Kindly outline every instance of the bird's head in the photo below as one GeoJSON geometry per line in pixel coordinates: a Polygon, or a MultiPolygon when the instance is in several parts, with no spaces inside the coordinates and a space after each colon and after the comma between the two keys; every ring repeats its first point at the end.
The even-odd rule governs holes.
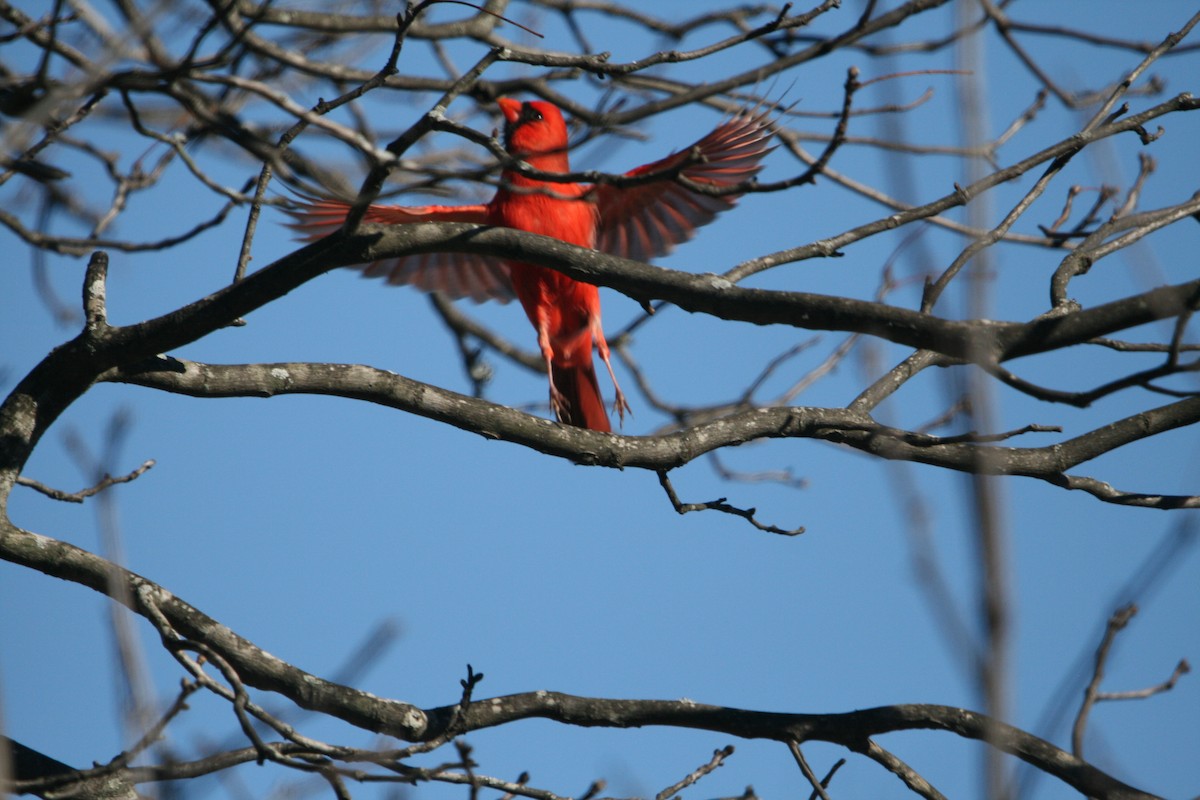
{"type": "Polygon", "coordinates": [[[567,126],[559,109],[551,103],[543,101],[521,101],[503,97],[497,101],[505,118],[504,143],[508,153],[527,161],[536,168],[548,171],[568,171],[567,153],[568,137],[567,126]]]}

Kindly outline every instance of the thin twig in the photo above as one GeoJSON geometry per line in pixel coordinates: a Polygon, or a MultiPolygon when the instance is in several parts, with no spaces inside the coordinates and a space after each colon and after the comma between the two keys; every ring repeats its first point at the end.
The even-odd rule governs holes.
{"type": "Polygon", "coordinates": [[[733,745],[728,745],[723,748],[715,750],[711,759],[698,767],[675,784],[657,793],[655,800],[668,800],[723,765],[724,761],[732,755],[735,749],[733,745]]]}
{"type": "Polygon", "coordinates": [[[22,476],[17,476],[17,483],[39,492],[53,499],[65,502],[82,503],[86,499],[97,494],[113,485],[127,483],[137,478],[155,465],[155,459],[148,459],[140,466],[131,472],[121,476],[106,476],[94,485],[76,492],[70,493],[50,487],[36,480],[22,476]]]}
{"type": "Polygon", "coordinates": [[[809,765],[800,748],[799,744],[794,740],[788,742],[788,746],[803,775],[813,788],[813,793],[823,800],[830,800],[829,794],[827,793],[825,785],[819,780],[809,765]]]}
{"type": "Polygon", "coordinates": [[[662,470],[657,472],[660,484],[666,493],[672,505],[678,514],[682,515],[694,511],[713,510],[742,517],[759,530],[770,533],[786,536],[794,536],[804,533],[805,529],[801,527],[789,530],[758,522],[755,518],[756,508],[743,509],[728,504],[725,498],[699,503],[682,503],[675,491],[666,471],[662,470]]]}

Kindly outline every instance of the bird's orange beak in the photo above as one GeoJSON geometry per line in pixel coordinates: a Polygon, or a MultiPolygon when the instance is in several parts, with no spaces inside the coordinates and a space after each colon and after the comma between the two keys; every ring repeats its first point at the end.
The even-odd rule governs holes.
{"type": "Polygon", "coordinates": [[[496,101],[508,123],[515,123],[518,119],[520,115],[522,104],[520,101],[505,97],[501,97],[496,101]]]}

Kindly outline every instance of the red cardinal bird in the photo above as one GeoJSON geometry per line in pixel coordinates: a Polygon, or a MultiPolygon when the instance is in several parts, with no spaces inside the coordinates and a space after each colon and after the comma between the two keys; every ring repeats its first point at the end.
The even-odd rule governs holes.
{"type": "MultiPolygon", "coordinates": [[[[505,168],[497,194],[486,205],[422,206],[370,205],[363,221],[396,224],[430,221],[467,222],[516,228],[643,262],[667,252],[736,201],[736,195],[711,196],[694,192],[670,178],[626,188],[541,181],[505,168]]],[[[615,378],[602,328],[598,288],[547,268],[485,256],[454,253],[432,253],[364,265],[365,276],[385,276],[390,284],[405,284],[457,298],[519,300],[537,332],[538,345],[550,372],[550,404],[560,422],[601,431],[612,430],[599,389],[591,352],[594,344],[615,385],[615,410],[622,418],[629,406],[615,378]]],[[[680,174],[697,183],[726,188],[746,180],[761,170],[759,161],[770,150],[771,124],[766,113],[742,113],[728,120],[687,149],[628,172],[629,176],[681,168],[680,174]]],[[[502,97],[498,102],[506,121],[504,140],[508,153],[542,172],[568,173],[568,129],[558,108],[545,101],[522,102],[502,97]]],[[[291,226],[317,239],[341,226],[349,204],[334,200],[317,200],[289,212],[296,220],[291,226]]]]}

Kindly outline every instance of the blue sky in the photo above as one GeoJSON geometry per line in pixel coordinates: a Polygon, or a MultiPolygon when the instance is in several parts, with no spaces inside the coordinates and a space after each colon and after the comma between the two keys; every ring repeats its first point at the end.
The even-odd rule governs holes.
{"type": "MultiPolygon", "coordinates": [[[[672,698],[766,710],[828,713],[908,701],[979,708],[981,702],[961,648],[943,635],[913,568],[914,536],[927,534],[961,616],[975,628],[977,581],[967,479],[927,467],[889,464],[808,440],[751,444],[721,454],[723,465],[740,471],[791,469],[806,486],[724,481],[703,458],[671,475],[685,501],[724,497],[783,527],[806,526],[802,538],[776,538],[720,513],[675,515],[652,474],[578,467],[396,411],[327,398],[199,400],[104,384],[73,405],[38,448],[25,474],[68,491],[88,484],[63,442],[71,430],[98,453],[111,415],[128,413],[132,424],[112,468],[124,472],[153,457],[155,468],[109,495],[126,563],[275,655],[327,677],[383,622],[394,626],[396,638],[355,685],[424,707],[453,703],[468,663],[486,675],[476,697],[549,689],[590,696],[672,698]],[[915,525],[904,499],[921,501],[928,526],[915,525]]],[[[1161,682],[1180,658],[1200,659],[1200,563],[1194,531],[1142,595],[1128,596],[1130,575],[1196,518],[1112,506],[1026,478],[997,481],[1011,556],[1014,625],[1013,724],[1034,729],[1078,661],[1094,648],[1108,613],[1132,599],[1142,608],[1113,651],[1105,688],[1124,691],[1161,682]]],[[[112,757],[124,745],[106,601],[88,590],[0,563],[0,709],[6,733],[61,760],[80,765],[112,757]]],[[[449,389],[468,391],[454,342],[439,326],[425,297],[341,272],[325,276],[176,355],[216,363],[297,360],[370,364],[449,389]]],[[[529,770],[535,785],[572,796],[604,777],[609,796],[646,795],[671,785],[732,740],[738,753],[688,794],[693,798],[737,795],[750,783],[764,799],[808,792],[785,747],[690,730],[595,731],[533,721],[469,736],[483,773],[508,778],[529,770]]],[[[713,402],[734,397],[774,355],[814,335],[781,327],[748,328],[668,309],[638,332],[632,352],[660,394],[676,402],[713,402]]],[[[1098,766],[1149,791],[1176,798],[1199,793],[1200,683],[1193,677],[1147,702],[1106,703],[1093,712],[1087,754],[1098,766]]],[[[660,264],[690,271],[718,271],[753,256],[822,238],[888,212],[827,180],[786,194],[750,197],[660,264]]],[[[236,211],[225,224],[170,254],[112,255],[108,296],[114,325],[158,315],[225,285],[232,274],[245,217],[236,211]]],[[[10,233],[0,232],[9,263],[0,272],[0,362],[6,389],[75,329],[56,324],[36,299],[25,251],[10,233]]],[[[1071,287],[1085,305],[1195,276],[1198,227],[1182,223],[1101,264],[1071,287]]],[[[1184,428],[1079,468],[1127,490],[1196,493],[1196,431],[1184,428]]],[[[837,259],[795,263],[751,280],[751,285],[870,297],[899,237],[864,241],[837,259]]],[[[1183,4],[1068,3],[1011,5],[1013,16],[1032,21],[1052,7],[1098,33],[1155,41],[1187,20],[1183,4]]],[[[951,796],[978,795],[979,748],[946,734],[914,733],[879,740],[951,796]]],[[[934,99],[900,119],[906,139],[924,144],[958,143],[953,77],[919,75],[864,90],[862,105],[913,100],[932,87],[934,99]]],[[[157,191],[135,199],[118,224],[121,236],[151,239],[181,229],[220,204],[179,169],[157,191]]],[[[574,164],[622,171],[687,144],[721,120],[713,111],[681,109],[645,125],[646,142],[583,149],[574,164]]],[[[1055,255],[1004,245],[994,250],[996,317],[1017,320],[1042,312],[1055,255]]],[[[1197,190],[1194,155],[1200,121],[1187,114],[1167,117],[1165,135],[1147,150],[1161,162],[1142,194],[1142,209],[1180,202],[1197,190]]],[[[852,52],[783,75],[778,88],[801,112],[837,109],[846,66],[857,64],[864,78],[935,65],[917,58],[886,64],[852,52]]],[[[1026,233],[1056,217],[1067,185],[1131,181],[1141,145],[1130,135],[1080,155],[1017,229],[1026,233]]],[[[1164,401],[1121,395],[1081,412],[998,393],[999,427],[1062,423],[1066,437],[1164,401]]],[[[103,504],[65,505],[18,488],[9,513],[22,527],[97,550],[103,504]]],[[[1025,38],[1047,67],[1076,89],[1117,79],[1140,59],[1128,52],[1025,38]]],[[[1031,78],[993,36],[987,39],[988,130],[998,133],[1034,99],[1031,78]]],[[[1078,350],[1014,365],[1025,378],[1080,389],[1142,360],[1078,350]]],[[[236,721],[224,703],[200,696],[170,731],[171,744],[184,754],[238,741],[236,721]]],[[[878,766],[831,746],[810,744],[804,750],[817,772],[848,756],[832,787],[840,796],[896,796],[902,787],[878,766]]],[[[1005,165],[1073,133],[1085,118],[1051,103],[998,153],[1005,165]]],[[[931,372],[882,409],[879,418],[916,427],[945,409],[948,376],[931,372]]],[[[805,405],[844,405],[864,386],[873,363],[857,354],[795,401],[805,405]]],[[[206,794],[261,796],[299,779],[274,768],[244,767],[204,784],[206,794]]],[[[489,356],[497,372],[487,397],[516,407],[544,401],[544,379],[489,356]]],[[[658,48],[613,20],[589,15],[589,38],[623,60],[658,48]]],[[[886,188],[885,151],[846,145],[830,165],[847,176],[886,188]]],[[[919,202],[945,194],[962,173],[950,157],[913,156],[919,202]]],[[[157,696],[168,701],[183,674],[136,619],[157,696]]],[[[522,346],[533,348],[533,334],[517,306],[468,309],[522,346]]],[[[381,133],[402,129],[424,106],[381,96],[367,105],[381,133]]],[[[86,260],[48,256],[48,276],[58,296],[75,303],[86,260]]],[[[818,365],[842,337],[824,333],[766,389],[766,396],[818,365]]],[[[747,67],[745,51],[672,67],[667,73],[691,81],[747,67]]],[[[295,246],[270,212],[255,245],[255,266],[265,265],[295,246]]],[[[944,269],[966,241],[933,229],[921,239],[928,268],[944,269]]],[[[306,735],[362,746],[371,736],[303,714],[294,720],[306,735]]],[[[1194,89],[1197,55],[1161,61],[1169,93],[1194,89]]],[[[651,433],[666,421],[633,391],[625,434],[651,433]]],[[[640,313],[635,302],[604,291],[606,330],[619,331],[640,313]]],[[[989,214],[996,221],[1030,185],[1033,174],[993,192],[989,214]]],[[[785,178],[803,169],[782,148],[769,156],[763,179],[785,178]]],[[[939,12],[897,36],[944,35],[951,15],[939,12]]],[[[107,130],[100,134],[128,166],[144,149],[107,130]]],[[[226,160],[216,174],[233,185],[255,172],[253,163],[226,160]]],[[[816,30],[840,31],[860,12],[848,2],[816,30]]],[[[354,159],[329,145],[301,141],[352,172],[354,159]]],[[[879,117],[855,119],[851,135],[879,136],[879,117]]],[[[905,351],[875,343],[875,364],[892,365],[905,351]]],[[[1067,789],[1045,778],[1031,797],[1068,797],[1067,789]]],[[[420,786],[413,796],[460,796],[461,788],[420,786]]],[[[800,118],[799,131],[827,134],[830,120],[800,118]]],[[[416,70],[425,51],[410,46],[400,66],[416,70]]],[[[548,18],[536,18],[550,42],[565,34],[548,18]]],[[[586,101],[594,92],[582,83],[558,89],[586,101]]],[[[915,307],[918,290],[907,287],[891,301],[915,307]]],[[[20,202],[12,181],[0,190],[5,206],[20,202]]],[[[1158,326],[1130,336],[1164,339],[1170,328],[1158,326]]],[[[361,797],[385,796],[377,787],[351,787],[361,797]]],[[[501,65],[489,78],[529,71],[501,65]]],[[[1040,734],[1067,744],[1062,726],[1040,734]]],[[[1084,676],[1070,687],[1072,715],[1084,676]]],[[[1134,111],[1159,101],[1133,96],[1134,111]]]]}

